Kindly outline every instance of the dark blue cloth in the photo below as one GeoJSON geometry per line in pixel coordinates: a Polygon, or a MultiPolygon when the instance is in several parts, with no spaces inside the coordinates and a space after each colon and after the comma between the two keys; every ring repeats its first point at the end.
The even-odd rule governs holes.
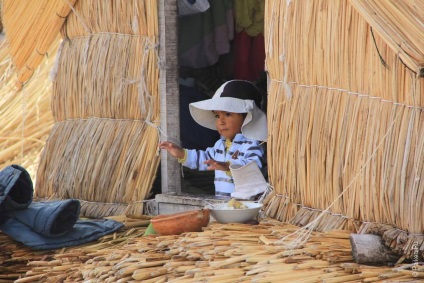
{"type": "Polygon", "coordinates": [[[0,230],[14,239],[34,249],[40,250],[49,249],[53,249],[84,244],[97,239],[103,236],[114,232],[123,226],[123,223],[108,219],[96,220],[79,220],[80,208],[80,201],[73,199],[45,202],[32,202],[33,196],[33,184],[29,174],[24,168],[18,165],[11,165],[0,171],[0,230]]]}
{"type": "Polygon", "coordinates": [[[123,223],[111,219],[91,220],[78,220],[69,232],[59,237],[48,237],[38,233],[16,219],[10,218],[2,225],[0,225],[0,230],[15,240],[35,250],[39,250],[56,249],[65,247],[81,245],[88,242],[93,241],[103,236],[114,232],[123,226],[123,223]]]}
{"type": "Polygon", "coordinates": [[[33,197],[33,184],[30,176],[26,169],[18,165],[14,164],[6,167],[0,171],[0,224],[7,220],[7,212],[15,210],[25,209],[31,204],[33,197]]]}
{"type": "Polygon", "coordinates": [[[48,237],[59,237],[69,232],[75,224],[79,218],[80,208],[80,201],[73,199],[69,199],[61,201],[41,202],[33,202],[27,209],[12,211],[8,213],[10,217],[15,219],[29,227],[35,232],[48,237]]]}

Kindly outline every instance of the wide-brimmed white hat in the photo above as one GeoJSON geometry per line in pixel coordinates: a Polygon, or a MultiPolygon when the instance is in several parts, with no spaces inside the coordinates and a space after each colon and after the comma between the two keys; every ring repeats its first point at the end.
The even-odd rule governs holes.
{"type": "Polygon", "coordinates": [[[262,97],[260,91],[251,82],[242,80],[232,80],[225,83],[215,92],[214,96],[210,99],[192,103],[189,106],[190,113],[195,121],[199,124],[207,128],[216,130],[215,119],[215,114],[211,111],[223,111],[237,113],[247,113],[241,131],[243,135],[250,139],[265,141],[267,138],[267,122],[265,113],[259,109],[260,108],[262,97]]]}

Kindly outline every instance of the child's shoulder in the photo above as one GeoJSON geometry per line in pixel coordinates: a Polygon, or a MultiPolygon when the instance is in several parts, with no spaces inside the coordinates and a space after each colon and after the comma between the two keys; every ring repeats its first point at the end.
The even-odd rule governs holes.
{"type": "Polygon", "coordinates": [[[261,143],[260,141],[253,139],[248,138],[242,134],[238,134],[235,139],[235,141],[240,142],[238,143],[243,143],[253,145],[257,145],[261,143]]]}

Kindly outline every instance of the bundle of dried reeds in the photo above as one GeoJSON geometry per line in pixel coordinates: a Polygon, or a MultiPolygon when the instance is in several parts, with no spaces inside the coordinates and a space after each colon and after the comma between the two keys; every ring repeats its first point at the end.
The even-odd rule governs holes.
{"type": "MultiPolygon", "coordinates": [[[[373,22],[363,13],[359,13],[349,2],[320,0],[316,1],[268,1],[266,7],[266,64],[270,78],[268,103],[269,135],[268,144],[270,181],[275,189],[275,194],[267,200],[266,211],[269,216],[298,225],[309,225],[309,229],[357,228],[355,221],[389,224],[410,234],[411,241],[418,240],[424,233],[424,222],[421,205],[424,201],[423,162],[424,154],[423,123],[424,97],[423,80],[418,78],[417,69],[408,69],[400,59],[398,49],[393,49],[384,34],[373,32],[373,22]]],[[[372,6],[386,16],[389,9],[393,15],[405,15],[403,8],[399,8],[390,1],[378,1],[372,4],[365,4],[360,1],[352,1],[372,6]]],[[[397,37],[413,42],[420,42],[423,33],[408,33],[397,37]]],[[[405,19],[405,23],[422,22],[424,17],[415,13],[415,18],[405,19]]],[[[404,52],[413,49],[424,55],[422,45],[412,44],[404,52]]],[[[398,18],[390,22],[380,22],[384,29],[390,30],[388,25],[398,25],[398,18]]],[[[421,58],[411,55],[410,59],[419,65],[421,58]]],[[[402,245],[397,248],[411,255],[407,247],[402,245]]],[[[400,28],[396,26],[389,33],[400,28]]]]}
{"type": "Polygon", "coordinates": [[[52,103],[52,110],[55,122],[40,161],[36,191],[38,197],[77,198],[83,202],[82,214],[86,216],[97,217],[126,213],[141,213],[155,178],[159,160],[157,152],[159,115],[157,31],[157,0],[148,1],[130,1],[123,4],[119,1],[78,1],[62,29],[62,34],[65,38],[61,47],[54,72],[52,103]]]}
{"type": "Polygon", "coordinates": [[[63,26],[62,33],[65,38],[74,38],[91,35],[99,33],[115,33],[125,35],[134,35],[152,37],[158,37],[157,0],[146,0],[144,1],[127,1],[124,3],[120,1],[110,1],[106,3],[95,1],[76,1],[73,12],[68,16],[66,25],[63,26]]]}
{"type": "Polygon", "coordinates": [[[296,249],[287,249],[275,244],[279,238],[292,234],[298,227],[267,219],[257,225],[212,223],[202,232],[185,233],[179,236],[154,236],[140,237],[140,228],[133,228],[115,235],[106,237],[98,243],[81,247],[70,248],[54,253],[46,254],[43,260],[38,253],[25,254],[21,247],[13,251],[29,262],[24,275],[15,282],[27,282],[39,278],[45,282],[227,282],[383,282],[410,280],[423,276],[424,272],[419,270],[412,274],[411,266],[401,265],[394,267],[372,267],[353,263],[350,247],[349,231],[335,230],[323,233],[314,232],[307,244],[296,249]]]}
{"type": "Polygon", "coordinates": [[[422,29],[424,22],[423,16],[424,12],[424,2],[409,0],[404,5],[399,5],[396,0],[379,0],[370,2],[362,0],[350,0],[350,4],[360,13],[373,28],[377,32],[387,39],[387,43],[393,51],[397,54],[404,64],[415,72],[419,73],[424,64],[424,54],[423,50],[424,38],[422,34],[422,29]]]}
{"type": "MultiPolygon", "coordinates": [[[[27,169],[31,176],[34,182],[40,154],[44,146],[49,133],[53,125],[53,120],[50,108],[51,98],[51,82],[49,79],[49,73],[54,63],[54,56],[46,59],[42,65],[38,68],[34,74],[34,80],[25,85],[23,89],[17,89],[16,84],[17,80],[15,67],[12,62],[9,52],[9,47],[6,41],[0,45],[0,119],[1,123],[0,130],[0,170],[11,164],[19,164],[27,169]]],[[[57,51],[60,41],[57,39],[49,53],[55,55],[57,51]]]]}
{"type": "Polygon", "coordinates": [[[37,1],[25,0],[19,1],[7,0],[3,0],[3,23],[10,47],[10,52],[17,69],[19,82],[22,84],[29,80],[38,66],[46,55],[50,47],[57,37],[60,29],[71,10],[70,5],[75,4],[76,0],[43,0],[37,1]]]}

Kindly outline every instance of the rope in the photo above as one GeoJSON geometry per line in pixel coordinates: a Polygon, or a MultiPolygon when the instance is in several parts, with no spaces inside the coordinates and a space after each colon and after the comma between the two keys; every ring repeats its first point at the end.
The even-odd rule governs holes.
{"type": "Polygon", "coordinates": [[[151,107],[147,107],[145,103],[143,103],[143,98],[146,97],[150,102],[152,98],[151,92],[150,94],[147,86],[146,75],[146,68],[148,60],[147,60],[149,53],[150,50],[155,50],[156,59],[159,61],[158,47],[159,45],[151,40],[150,38],[146,37],[146,42],[147,44],[145,45],[142,59],[141,70],[141,75],[139,84],[138,89],[139,95],[139,99],[140,107],[143,113],[147,112],[146,111],[146,108],[148,109],[147,115],[147,119],[149,120],[151,115],[151,107]],[[143,90],[146,95],[147,96],[143,96],[143,90]]]}
{"type": "MultiPolygon", "coordinates": [[[[383,97],[369,96],[371,95],[355,92],[353,92],[345,89],[326,86],[318,85],[305,85],[299,84],[295,82],[290,82],[287,84],[297,85],[297,87],[310,88],[315,88],[329,90],[333,90],[346,93],[352,95],[354,95],[358,97],[362,97],[370,99],[376,99],[381,101],[379,102],[389,103],[396,106],[402,106],[406,108],[420,110],[420,111],[424,111],[424,107],[415,106],[409,105],[403,103],[399,103],[389,100],[381,98],[383,97]]],[[[284,85],[286,82],[280,80],[274,79],[270,80],[284,85]]]]}
{"type": "Polygon", "coordinates": [[[66,0],[67,4],[69,5],[71,9],[75,14],[82,24],[87,33],[91,34],[92,32],[88,26],[85,22],[81,15],[79,15],[79,14],[75,9],[73,5],[68,1],[70,0],[66,0]]]}

